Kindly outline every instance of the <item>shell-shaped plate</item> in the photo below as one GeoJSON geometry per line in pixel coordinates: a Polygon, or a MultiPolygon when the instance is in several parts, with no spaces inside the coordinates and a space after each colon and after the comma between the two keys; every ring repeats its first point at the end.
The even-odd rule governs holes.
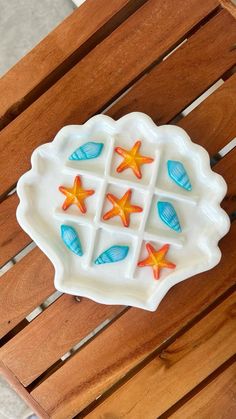
{"type": "Polygon", "coordinates": [[[66,225],[61,225],[61,237],[64,243],[67,247],[68,249],[74,253],[79,256],[82,256],[83,254],[82,246],[78,235],[74,228],[70,226],[66,225]]]}
{"type": "Polygon", "coordinates": [[[130,247],[126,246],[114,245],[106,250],[98,256],[99,257],[95,260],[95,264],[99,265],[100,264],[112,263],[121,261],[121,260],[125,259],[128,253],[130,247]]]}
{"type": "Polygon", "coordinates": [[[188,175],[186,170],[184,166],[181,162],[178,161],[168,160],[167,165],[169,177],[179,186],[188,191],[192,191],[192,186],[188,175]]]}
{"type": "Polygon", "coordinates": [[[182,128],[168,125],[158,126],[146,115],[139,113],[132,113],[115,121],[106,115],[96,115],[83,125],[66,126],[58,133],[52,143],[44,144],[34,151],[32,158],[32,168],[18,180],[17,191],[20,201],[17,211],[18,222],[50,259],[55,267],[55,287],[62,292],[88,298],[103,304],[115,304],[133,306],[154,311],[170,288],[179,282],[213,267],[219,262],[221,254],[217,243],[229,228],[229,218],[219,205],[226,192],[226,185],[221,176],[211,170],[208,154],[203,148],[192,142],[182,128]],[[117,194],[121,197],[126,188],[134,186],[134,181],[138,187],[134,189],[133,202],[138,205],[143,204],[144,212],[135,218],[130,228],[125,228],[115,219],[106,224],[102,222],[103,213],[108,209],[105,199],[105,192],[117,194]],[[116,146],[124,147],[130,149],[135,141],[142,140],[144,154],[155,156],[154,162],[143,166],[143,177],[137,180],[127,171],[123,175],[116,172],[116,164],[123,159],[114,154],[116,146]],[[91,205],[87,214],[81,215],[74,206],[68,211],[63,211],[61,207],[63,196],[57,191],[60,184],[73,188],[73,178],[77,175],[84,177],[84,187],[96,190],[96,194],[89,198],[91,205]],[[152,268],[138,268],[136,263],[148,257],[144,244],[150,244],[158,251],[166,243],[171,245],[170,252],[166,254],[167,261],[176,264],[176,269],[171,270],[164,268],[159,282],[153,282],[152,268]],[[167,160],[182,162],[186,169],[194,191],[193,195],[185,189],[180,188],[168,174],[167,160]],[[76,161],[68,160],[71,153],[84,144],[92,141],[105,144],[100,156],[92,160],[76,161]],[[182,228],[182,233],[177,232],[164,223],[158,214],[157,201],[169,201],[174,207],[182,228]],[[129,246],[129,251],[125,259],[117,263],[95,264],[95,259],[101,257],[97,263],[108,261],[102,253],[115,244],[129,246]],[[82,253],[75,234],[68,227],[74,228],[81,242],[84,256],[76,255],[82,253]],[[61,237],[61,225],[65,225],[61,237]],[[148,197],[150,205],[146,205],[148,197]]]}
{"type": "Polygon", "coordinates": [[[102,143],[91,142],[87,142],[78,148],[69,156],[69,160],[87,160],[96,158],[101,154],[104,144],[102,143]]]}
{"type": "Polygon", "coordinates": [[[179,220],[176,212],[172,204],[168,202],[160,201],[158,201],[157,204],[158,213],[162,221],[169,227],[177,232],[181,232],[181,228],[179,220]]]}

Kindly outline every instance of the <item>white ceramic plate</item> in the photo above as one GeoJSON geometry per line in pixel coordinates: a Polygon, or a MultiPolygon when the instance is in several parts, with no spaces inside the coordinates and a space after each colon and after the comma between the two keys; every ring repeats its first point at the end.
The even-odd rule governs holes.
{"type": "Polygon", "coordinates": [[[97,115],[83,125],[73,125],[62,128],[51,143],[45,144],[37,148],[32,155],[32,169],[21,177],[17,186],[20,203],[17,209],[17,218],[20,224],[52,262],[55,268],[55,287],[62,292],[80,296],[85,296],[101,303],[130,305],[154,311],[171,286],[196,274],[214,267],[222,257],[217,243],[229,230],[229,218],[221,208],[220,203],[226,192],[226,184],[222,177],[211,170],[208,153],[200,146],[193,143],[184,130],[175,126],[166,125],[157,127],[147,115],[140,113],[131,113],[116,121],[104,115],[97,115]],[[143,212],[131,214],[130,227],[124,227],[118,216],[105,221],[102,216],[113,207],[106,197],[106,193],[111,193],[120,199],[128,189],[132,190],[131,203],[142,207],[143,212]],[[113,149],[118,146],[129,151],[139,138],[142,143],[140,154],[154,158],[153,162],[141,166],[142,178],[138,179],[130,168],[118,174],[116,169],[123,159],[113,149]],[[76,205],[71,205],[66,211],[61,208],[66,197],[58,190],[59,186],[72,187],[74,179],[79,175],[85,190],[92,189],[96,192],[85,200],[87,212],[83,215],[76,205]],[[136,263],[148,257],[146,243],[150,243],[157,252],[165,243],[170,245],[166,258],[177,266],[173,269],[161,268],[159,280],[154,279],[152,267],[139,267],[136,263]],[[77,149],[87,142],[104,143],[101,154],[97,158],[86,160],[69,160],[69,156],[77,149]],[[168,173],[167,164],[168,160],[181,162],[187,172],[192,188],[187,190],[179,186],[168,173]],[[182,231],[175,231],[161,219],[157,209],[157,202],[168,202],[175,209],[182,231]],[[127,256],[122,260],[113,263],[95,264],[95,260],[107,249],[114,245],[130,247],[127,256]],[[61,225],[71,226],[78,236],[83,250],[83,256],[79,256],[67,248],[61,237],[61,225]]]}

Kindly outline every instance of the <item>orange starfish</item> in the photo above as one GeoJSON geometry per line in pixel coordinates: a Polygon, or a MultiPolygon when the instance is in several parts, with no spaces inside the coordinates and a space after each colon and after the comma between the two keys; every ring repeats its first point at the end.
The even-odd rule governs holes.
{"type": "Polygon", "coordinates": [[[149,256],[145,259],[139,262],[138,265],[140,267],[151,266],[153,270],[154,278],[159,280],[160,270],[163,268],[173,269],[177,266],[175,264],[165,259],[165,256],[169,249],[169,244],[167,244],[163,245],[157,252],[156,250],[151,244],[147,243],[146,248],[149,254],[149,256]]]}
{"type": "Polygon", "coordinates": [[[68,209],[72,204],[75,204],[79,208],[82,213],[86,213],[87,210],[84,201],[87,197],[93,194],[94,194],[94,190],[84,190],[82,187],[80,176],[76,176],[74,180],[74,183],[72,188],[67,188],[63,186],[60,186],[59,189],[66,197],[66,198],[62,206],[63,211],[68,209]]]}
{"type": "Polygon", "coordinates": [[[106,195],[109,201],[113,204],[113,208],[111,210],[104,214],[103,219],[107,220],[115,216],[120,216],[122,222],[125,227],[128,227],[130,223],[130,214],[133,213],[138,212],[142,212],[142,208],[138,206],[132,205],[131,205],[130,201],[132,192],[130,188],[123,196],[123,197],[119,199],[115,196],[114,195],[109,193],[106,195]]]}
{"type": "Polygon", "coordinates": [[[119,173],[128,168],[132,169],[137,178],[141,179],[142,178],[142,174],[140,168],[141,165],[153,162],[154,159],[149,157],[143,156],[139,154],[139,150],[141,146],[141,141],[136,141],[136,142],[131,149],[132,150],[126,150],[120,147],[116,147],[115,150],[118,154],[125,158],[124,159],[121,163],[116,169],[118,173],[119,173]]]}

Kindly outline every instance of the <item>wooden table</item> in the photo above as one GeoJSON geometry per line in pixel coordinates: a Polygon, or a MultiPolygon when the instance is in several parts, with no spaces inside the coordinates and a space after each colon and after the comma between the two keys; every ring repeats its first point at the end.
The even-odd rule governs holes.
{"type": "MultiPolygon", "coordinates": [[[[194,141],[204,146],[211,155],[215,171],[223,175],[228,183],[228,193],[222,205],[234,221],[236,211],[236,147],[222,158],[218,152],[236,136],[236,75],[233,70],[236,62],[236,23],[232,15],[236,10],[228,0],[226,10],[215,0],[95,0],[88,0],[4,76],[0,82],[1,96],[0,104],[1,194],[1,248],[0,261],[2,266],[32,242],[16,222],[15,213],[18,201],[14,188],[18,179],[30,166],[30,156],[35,147],[52,139],[60,128],[67,124],[80,124],[96,113],[104,112],[115,118],[131,111],[144,111],[159,124],[171,122],[185,128],[194,141]],[[219,79],[223,84],[184,117],[182,111],[219,79]]],[[[85,298],[79,302],[71,295],[62,295],[30,322],[25,317],[55,292],[53,284],[53,267],[45,255],[36,247],[3,275],[0,281],[0,334],[3,342],[0,354],[1,370],[11,384],[41,418],[68,418],[77,417],[114,419],[125,418],[138,419],[167,418],[236,418],[236,370],[235,366],[236,332],[235,324],[236,222],[220,244],[223,255],[221,262],[215,269],[192,278],[174,287],[154,313],[134,308],[100,305],[85,298]]]]}

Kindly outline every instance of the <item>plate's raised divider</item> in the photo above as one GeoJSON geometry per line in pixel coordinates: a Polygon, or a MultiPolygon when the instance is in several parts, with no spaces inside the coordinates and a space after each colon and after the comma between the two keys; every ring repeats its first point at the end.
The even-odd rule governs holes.
{"type": "Polygon", "coordinates": [[[145,230],[147,219],[149,214],[153,196],[155,188],[155,185],[160,166],[161,157],[161,153],[160,150],[156,150],[155,153],[155,158],[153,163],[152,164],[152,168],[149,170],[152,170],[151,178],[150,183],[148,187],[149,188],[145,205],[144,207],[142,219],[140,227],[140,233],[143,233],[145,230]]]}
{"type": "MultiPolygon", "coordinates": [[[[150,211],[154,194],[156,189],[155,186],[158,175],[160,168],[160,164],[162,156],[161,149],[155,151],[155,157],[154,161],[152,165],[152,173],[150,183],[148,187],[149,189],[147,196],[146,201],[143,212],[142,219],[139,231],[137,235],[137,242],[136,247],[134,252],[133,263],[129,271],[129,277],[133,279],[135,278],[135,274],[140,256],[142,245],[144,241],[151,241],[156,243],[159,242],[165,244],[167,243],[182,247],[184,243],[184,238],[175,238],[173,234],[170,236],[165,235],[160,233],[153,235],[145,231],[146,227],[146,224],[150,211]]],[[[172,196],[172,193],[169,194],[172,196]]]]}
{"type": "Polygon", "coordinates": [[[102,180],[102,185],[100,189],[98,201],[97,207],[94,219],[95,224],[97,228],[100,227],[100,221],[102,217],[102,212],[105,198],[106,194],[107,187],[108,183],[106,179],[104,178],[103,182],[102,180]]]}
{"type": "Polygon", "coordinates": [[[129,269],[127,274],[127,278],[133,280],[135,279],[135,273],[140,255],[141,251],[142,244],[143,242],[143,238],[140,233],[139,233],[136,238],[136,240],[133,257],[133,263],[130,263],[129,269]]]}
{"type": "Polygon", "coordinates": [[[105,221],[100,221],[97,223],[98,227],[111,232],[115,232],[119,233],[126,234],[134,236],[138,236],[138,230],[134,228],[128,228],[114,224],[110,224],[105,221]]]}
{"type": "Polygon", "coordinates": [[[90,226],[91,224],[91,219],[87,217],[80,214],[79,209],[78,211],[78,215],[76,214],[72,214],[68,212],[67,211],[67,215],[61,208],[57,207],[54,212],[54,217],[61,221],[61,222],[66,224],[71,221],[71,222],[83,225],[90,226]]]}
{"type": "Polygon", "coordinates": [[[184,246],[185,242],[185,237],[182,235],[177,237],[177,235],[174,236],[173,234],[169,235],[168,236],[164,234],[158,233],[158,237],[156,234],[152,234],[148,232],[144,232],[143,239],[146,241],[159,242],[164,244],[168,243],[168,244],[176,246],[180,248],[181,248],[184,246]]]}
{"type": "MultiPolygon", "coordinates": [[[[123,178],[118,179],[118,178],[111,175],[107,177],[108,183],[116,185],[119,184],[119,186],[124,186],[124,188],[131,189],[129,188],[133,189],[140,190],[140,192],[142,192],[144,188],[144,185],[140,184],[140,185],[136,182],[129,179],[121,179],[123,178]]],[[[147,186],[146,184],[145,186],[147,186]]]]}
{"type": "Polygon", "coordinates": [[[94,259],[93,261],[94,255],[94,250],[96,243],[98,229],[96,226],[95,228],[91,228],[91,230],[88,243],[87,252],[86,257],[84,263],[84,267],[87,268],[94,265],[94,259]]]}
{"type": "Polygon", "coordinates": [[[177,199],[175,200],[186,202],[193,205],[197,205],[199,198],[197,195],[193,195],[189,196],[183,194],[170,191],[155,187],[155,195],[161,196],[173,199],[177,199]]]}
{"type": "MultiPolygon", "coordinates": [[[[121,234],[125,237],[132,238],[131,243],[132,248],[127,255],[127,267],[124,274],[126,279],[131,280],[135,279],[135,274],[140,257],[142,246],[144,242],[152,242],[162,244],[169,244],[181,248],[185,242],[185,238],[182,233],[180,237],[176,237],[170,232],[164,233],[152,234],[146,231],[146,224],[150,212],[153,199],[156,195],[167,198],[170,198],[196,205],[198,197],[189,196],[160,189],[155,186],[160,169],[160,165],[163,154],[161,148],[155,150],[154,160],[149,169],[151,172],[149,183],[147,185],[142,182],[142,179],[138,180],[136,178],[133,180],[125,179],[113,176],[111,167],[115,150],[115,146],[120,144],[115,134],[110,136],[109,140],[104,142],[105,147],[103,151],[107,152],[103,171],[91,171],[80,167],[78,162],[78,168],[70,166],[67,161],[63,168],[63,172],[72,176],[79,175],[93,179],[96,183],[100,182],[100,187],[96,190],[97,198],[96,212],[93,218],[93,224],[91,227],[91,217],[79,214],[73,214],[63,211],[59,208],[55,209],[54,217],[67,222],[71,221],[76,224],[79,232],[80,225],[89,228],[89,237],[84,257],[81,263],[84,268],[94,268],[94,258],[97,253],[96,248],[97,240],[99,240],[99,230],[121,234]],[[141,220],[138,228],[120,226],[113,223],[107,223],[102,218],[102,214],[107,192],[109,185],[123,187],[126,189],[131,188],[141,195],[145,194],[145,201],[141,215],[141,220]]],[[[114,245],[116,244],[114,239],[114,245]]]]}
{"type": "Polygon", "coordinates": [[[158,174],[160,169],[160,165],[163,154],[163,153],[160,147],[158,150],[155,150],[155,156],[154,161],[152,165],[153,166],[152,169],[150,184],[150,187],[155,187],[155,186],[157,179],[158,174]]]}
{"type": "Polygon", "coordinates": [[[110,136],[110,138],[107,142],[107,144],[109,140],[110,144],[109,142],[109,148],[107,153],[105,166],[104,171],[104,175],[107,177],[109,177],[111,172],[111,165],[114,151],[115,141],[115,134],[114,136],[110,136]]]}
{"type": "Polygon", "coordinates": [[[74,176],[78,175],[84,176],[89,178],[93,178],[101,180],[101,179],[105,179],[105,176],[102,174],[97,175],[95,173],[85,169],[72,167],[71,166],[66,164],[63,168],[62,172],[69,175],[74,176]]]}

